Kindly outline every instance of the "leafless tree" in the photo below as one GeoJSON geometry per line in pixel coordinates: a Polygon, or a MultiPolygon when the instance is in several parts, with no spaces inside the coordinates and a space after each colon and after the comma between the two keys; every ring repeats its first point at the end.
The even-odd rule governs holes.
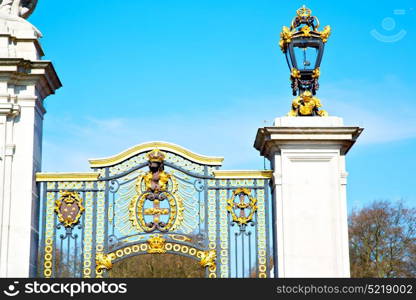
{"type": "Polygon", "coordinates": [[[353,211],[349,217],[350,256],[351,264],[351,276],[360,278],[367,277],[380,278],[403,277],[416,277],[416,208],[408,208],[401,202],[395,204],[385,201],[378,201],[358,211],[353,211]]]}

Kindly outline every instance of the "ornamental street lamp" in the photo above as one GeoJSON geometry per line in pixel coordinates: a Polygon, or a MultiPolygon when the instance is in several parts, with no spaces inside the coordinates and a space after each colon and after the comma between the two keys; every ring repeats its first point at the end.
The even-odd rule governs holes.
{"type": "Polygon", "coordinates": [[[323,31],[318,31],[320,24],[318,18],[312,15],[312,11],[308,8],[304,6],[297,10],[297,15],[293,20],[290,28],[284,26],[281,35],[280,45],[281,49],[285,55],[290,71],[291,86],[294,96],[299,96],[293,101],[292,110],[288,115],[295,116],[324,116],[328,114],[324,111],[319,111],[320,101],[314,96],[319,88],[320,67],[324,51],[325,44],[327,41],[331,32],[330,26],[324,27],[323,31]]]}

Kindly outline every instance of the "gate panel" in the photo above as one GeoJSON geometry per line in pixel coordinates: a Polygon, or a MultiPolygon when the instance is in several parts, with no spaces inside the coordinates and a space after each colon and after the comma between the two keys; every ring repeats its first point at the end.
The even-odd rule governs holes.
{"type": "Polygon", "coordinates": [[[223,159],[202,156],[172,144],[154,142],[137,146],[111,158],[89,161],[95,173],[63,174],[42,173],[36,176],[42,192],[41,234],[38,273],[42,277],[105,277],[113,264],[127,257],[144,254],[156,254],[166,253],[187,256],[199,261],[201,268],[206,268],[206,276],[212,278],[247,277],[269,277],[273,262],[271,244],[271,210],[269,186],[272,171],[219,171],[223,159]]]}

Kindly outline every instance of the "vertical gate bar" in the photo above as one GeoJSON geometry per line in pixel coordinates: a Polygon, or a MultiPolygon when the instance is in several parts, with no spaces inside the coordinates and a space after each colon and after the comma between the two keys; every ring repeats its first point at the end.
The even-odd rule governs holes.
{"type": "MultiPolygon", "coordinates": [[[[209,228],[208,217],[209,219],[208,210],[209,203],[208,188],[208,181],[205,177],[204,182],[205,180],[204,195],[205,214],[204,219],[205,227],[205,231],[204,235],[206,239],[208,244],[207,247],[209,250],[209,228]]],[[[207,267],[205,271],[206,275],[205,275],[207,279],[209,276],[209,271],[207,267]]],[[[205,166],[204,173],[207,174],[207,166],[205,166]]]]}
{"type": "MultiPolygon", "coordinates": [[[[200,192],[198,196],[199,198],[199,222],[198,220],[199,228],[199,233],[202,233],[202,228],[201,217],[202,209],[201,211],[201,206],[203,203],[205,207],[207,203],[207,192],[208,182],[206,178],[208,175],[208,166],[204,165],[204,176],[205,178],[203,179],[204,187],[204,192],[203,190],[204,195],[201,203],[201,194],[200,192]]],[[[204,223],[207,217],[207,216],[204,212],[204,223]]]]}
{"type": "Polygon", "coordinates": [[[112,193],[112,235],[115,235],[115,221],[116,223],[115,218],[115,193],[112,193]]]}
{"type": "MultiPolygon", "coordinates": [[[[242,278],[245,278],[245,256],[244,241],[245,231],[243,230],[244,231],[240,231],[241,237],[242,254],[242,278]]],[[[244,226],[243,224],[242,226],[244,226]]]]}
{"type": "MultiPolygon", "coordinates": [[[[258,257],[259,247],[258,240],[259,234],[259,230],[258,213],[258,209],[256,213],[253,217],[253,220],[255,217],[255,227],[256,227],[254,231],[255,235],[255,259],[256,273],[256,277],[258,277],[259,273],[259,261],[258,257]]],[[[257,199],[258,199],[256,190],[254,193],[255,193],[254,197],[257,199]]]]}
{"type": "MultiPolygon", "coordinates": [[[[205,214],[204,218],[205,228],[204,227],[205,233],[203,234],[207,237],[205,237],[208,241],[208,181],[205,177],[204,179],[204,184],[205,182],[204,189],[204,206],[205,214]]],[[[205,166],[204,173],[206,177],[208,173],[207,169],[207,166],[205,166]]]]}
{"type": "MultiPolygon", "coordinates": [[[[200,235],[202,226],[201,222],[201,209],[202,211],[201,206],[201,191],[198,191],[198,231],[200,235]]],[[[204,186],[205,184],[205,179],[204,181],[204,186]]]]}
{"type": "Polygon", "coordinates": [[[61,252],[60,251],[59,261],[56,262],[57,269],[56,276],[58,278],[60,278],[62,275],[62,261],[63,253],[62,248],[63,250],[63,240],[61,236],[60,238],[60,248],[59,248],[61,252]]]}
{"type": "MultiPolygon", "coordinates": [[[[85,210],[81,218],[81,235],[80,246],[81,244],[80,251],[80,276],[78,277],[82,278],[83,277],[84,261],[84,248],[85,228],[85,210]]],[[[85,182],[83,182],[83,185],[82,198],[84,201],[84,205],[86,205],[86,192],[85,192],[87,187],[85,182]]]]}
{"type": "MultiPolygon", "coordinates": [[[[272,222],[271,220],[273,243],[273,254],[274,274],[274,278],[278,278],[279,277],[278,270],[278,258],[276,254],[277,252],[278,247],[277,234],[276,236],[277,230],[276,226],[277,224],[277,218],[276,203],[277,199],[276,199],[272,196],[270,197],[272,212],[272,222]]],[[[269,186],[270,192],[273,196],[274,190],[274,188],[272,188],[272,180],[269,180],[269,186]]]]}
{"type": "Polygon", "coordinates": [[[97,187],[97,182],[94,182],[93,185],[94,191],[92,194],[93,197],[92,202],[92,206],[93,214],[92,219],[93,217],[92,234],[92,250],[91,248],[92,256],[92,262],[91,273],[93,278],[96,278],[96,271],[95,273],[96,268],[96,264],[95,260],[96,256],[96,237],[97,231],[96,233],[97,221],[97,191],[96,193],[97,187]]]}
{"type": "Polygon", "coordinates": [[[41,229],[40,233],[41,235],[40,240],[40,244],[38,252],[39,259],[38,262],[38,277],[45,277],[44,274],[44,266],[45,260],[44,256],[45,254],[44,250],[45,246],[46,226],[46,218],[47,196],[47,182],[44,182],[40,185],[44,188],[42,189],[41,210],[41,217],[42,219],[40,223],[41,225],[41,229]]]}
{"type": "Polygon", "coordinates": [[[229,229],[228,225],[228,221],[227,204],[228,188],[230,184],[229,180],[225,181],[226,187],[225,185],[224,189],[219,190],[218,208],[218,215],[217,217],[220,228],[218,232],[219,240],[218,246],[220,254],[219,258],[220,264],[219,276],[222,278],[228,278],[228,263],[229,259],[228,252],[229,247],[228,240],[228,233],[229,229]]]}
{"type": "Polygon", "coordinates": [[[67,246],[68,250],[67,248],[67,259],[68,271],[70,271],[69,267],[70,265],[70,248],[71,250],[70,246],[71,238],[69,234],[68,236],[68,232],[66,232],[67,246]]]}
{"type": "MultiPolygon", "coordinates": [[[[258,244],[258,253],[259,261],[258,259],[259,271],[259,277],[262,278],[267,277],[267,266],[266,247],[267,249],[266,242],[267,239],[266,234],[266,225],[265,202],[265,197],[263,189],[259,190],[257,188],[256,192],[256,196],[258,200],[258,212],[257,217],[258,223],[257,221],[258,230],[257,228],[258,238],[257,236],[258,244]]],[[[257,181],[256,184],[257,186],[257,181]]]]}
{"type": "Polygon", "coordinates": [[[75,278],[77,275],[77,260],[78,262],[77,247],[78,246],[77,243],[78,236],[75,232],[74,237],[74,249],[73,270],[73,277],[75,278]]]}
{"type": "MultiPolygon", "coordinates": [[[[54,251],[54,246],[55,242],[54,237],[55,237],[54,233],[55,221],[54,207],[56,199],[56,192],[48,192],[47,190],[45,201],[45,221],[44,244],[44,249],[43,247],[44,253],[43,276],[48,278],[53,277],[54,251]],[[46,258],[48,255],[48,259],[46,258]]],[[[56,182],[48,182],[47,185],[51,185],[55,189],[56,182]]]]}
{"type": "MultiPolygon", "coordinates": [[[[211,250],[215,250],[217,254],[218,249],[217,240],[217,229],[218,231],[217,224],[217,192],[218,180],[215,179],[214,184],[215,182],[215,186],[214,189],[210,189],[208,197],[208,202],[209,210],[213,211],[209,211],[208,218],[208,248],[211,250]]],[[[214,278],[217,276],[217,272],[218,268],[213,272],[209,271],[209,277],[214,278]]]]}
{"type": "Polygon", "coordinates": [[[235,234],[235,267],[236,273],[235,278],[239,278],[238,273],[238,244],[237,239],[238,235],[237,233],[233,233],[235,234]]]}
{"type": "MultiPolygon", "coordinates": [[[[95,249],[96,253],[102,253],[106,250],[104,245],[105,241],[105,198],[106,200],[105,190],[107,182],[101,181],[96,182],[97,186],[96,201],[96,227],[95,242],[96,244],[95,249]]],[[[95,275],[100,278],[104,275],[102,271],[95,275]]]]}
{"type": "Polygon", "coordinates": [[[271,277],[270,276],[271,267],[270,260],[272,257],[270,254],[270,237],[271,239],[270,232],[271,232],[270,227],[272,225],[270,221],[270,215],[271,217],[270,209],[268,185],[268,180],[264,180],[264,186],[263,188],[265,196],[265,203],[266,223],[265,229],[266,231],[266,257],[267,261],[266,268],[266,273],[267,277],[271,277]]]}
{"type": "MultiPolygon", "coordinates": [[[[93,261],[92,252],[92,243],[93,235],[92,237],[93,217],[93,192],[86,189],[85,196],[86,201],[85,204],[85,209],[84,216],[85,214],[84,223],[84,237],[82,250],[83,252],[83,265],[82,276],[88,278],[92,276],[92,259],[93,261]]],[[[87,183],[90,184],[92,183],[87,183]]],[[[95,261],[95,256],[94,259],[95,261]]]]}
{"type": "Polygon", "coordinates": [[[252,269],[252,259],[251,255],[252,257],[251,242],[252,244],[251,236],[251,232],[248,232],[248,237],[249,253],[249,278],[253,277],[251,276],[252,274],[251,275],[252,269]]]}
{"type": "MultiPolygon", "coordinates": [[[[103,252],[107,254],[109,250],[108,243],[108,236],[109,238],[108,231],[108,225],[109,203],[109,182],[110,181],[106,180],[105,185],[105,192],[104,190],[105,196],[105,200],[104,206],[105,204],[104,212],[104,216],[103,220],[104,224],[104,234],[103,232],[104,238],[104,248],[103,252]]],[[[108,178],[109,176],[109,171],[108,167],[106,168],[105,169],[105,177],[108,178]]],[[[108,277],[108,272],[104,272],[105,277],[108,277]]],[[[112,222],[114,223],[114,217],[112,222]]],[[[114,210],[114,205],[113,207],[113,212],[114,210]]]]}
{"type": "MultiPolygon", "coordinates": [[[[232,277],[231,268],[231,227],[232,229],[231,223],[232,221],[231,216],[227,211],[227,217],[228,235],[228,242],[229,246],[227,252],[228,250],[228,272],[229,276],[227,277],[232,277]]],[[[229,189],[227,189],[227,199],[231,199],[231,190],[229,189]]]]}
{"type": "MultiPolygon", "coordinates": [[[[54,254],[52,260],[52,278],[55,278],[56,276],[56,257],[57,259],[56,252],[56,233],[57,235],[56,227],[57,219],[54,214],[53,217],[53,229],[54,231],[53,236],[53,240],[54,254]]],[[[58,200],[59,194],[60,193],[56,192],[54,194],[54,203],[58,200]]],[[[59,183],[58,186],[59,188],[59,183]]]]}
{"type": "MultiPolygon", "coordinates": [[[[221,258],[220,243],[220,219],[219,221],[220,213],[219,201],[220,197],[220,190],[218,189],[219,185],[218,184],[219,182],[217,181],[217,186],[216,184],[217,189],[215,191],[215,216],[216,228],[215,237],[216,243],[215,248],[217,255],[217,257],[221,258]]],[[[220,276],[221,261],[217,259],[216,270],[216,277],[219,278],[220,276]]]]}

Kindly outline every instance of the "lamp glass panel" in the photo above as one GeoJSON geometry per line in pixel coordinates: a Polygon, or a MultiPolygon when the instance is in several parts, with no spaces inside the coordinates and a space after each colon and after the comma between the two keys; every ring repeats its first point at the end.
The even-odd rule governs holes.
{"type": "Polygon", "coordinates": [[[295,46],[294,48],[294,52],[296,59],[297,65],[299,70],[314,70],[316,66],[316,64],[318,57],[318,51],[319,49],[315,47],[299,47],[295,46]]]}

